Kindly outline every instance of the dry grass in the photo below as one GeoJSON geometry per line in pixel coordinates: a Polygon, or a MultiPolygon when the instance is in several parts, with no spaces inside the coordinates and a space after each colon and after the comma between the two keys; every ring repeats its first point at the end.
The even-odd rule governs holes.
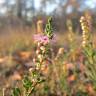
{"type": "Polygon", "coordinates": [[[33,40],[32,35],[33,37],[34,30],[30,28],[16,28],[18,29],[14,28],[11,28],[11,29],[7,31],[7,28],[4,33],[0,35],[0,52],[1,54],[0,55],[4,55],[5,54],[6,56],[6,53],[13,52],[16,50],[21,50],[19,49],[23,50],[26,50],[31,47],[32,49],[33,41],[32,43],[33,40]]]}

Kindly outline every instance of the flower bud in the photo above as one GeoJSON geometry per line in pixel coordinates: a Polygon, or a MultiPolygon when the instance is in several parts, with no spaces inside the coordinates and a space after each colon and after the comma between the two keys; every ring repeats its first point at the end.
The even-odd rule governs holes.
{"type": "Polygon", "coordinates": [[[44,53],[46,50],[47,49],[43,46],[41,46],[40,48],[44,53]]]}
{"type": "Polygon", "coordinates": [[[33,62],[36,62],[36,60],[37,59],[33,58],[33,62]]]}
{"type": "Polygon", "coordinates": [[[33,68],[31,68],[30,67],[29,72],[32,72],[33,70],[33,68]]]}
{"type": "Polygon", "coordinates": [[[36,54],[39,54],[40,52],[40,50],[36,50],[36,54]]]}
{"type": "Polygon", "coordinates": [[[43,55],[39,54],[38,57],[38,58],[40,61],[41,63],[43,59],[43,55]]]}
{"type": "Polygon", "coordinates": [[[38,47],[40,47],[42,43],[40,42],[38,42],[38,47]]]}
{"type": "Polygon", "coordinates": [[[86,41],[83,41],[82,44],[83,47],[85,47],[86,43],[86,41]]]}

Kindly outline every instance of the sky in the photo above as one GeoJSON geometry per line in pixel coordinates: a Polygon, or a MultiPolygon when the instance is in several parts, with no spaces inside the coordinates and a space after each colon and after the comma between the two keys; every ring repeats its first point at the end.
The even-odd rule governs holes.
{"type": "MultiPolygon", "coordinates": [[[[85,3],[83,3],[87,6],[85,7],[94,8],[96,5],[96,0],[84,0],[85,3]]],[[[55,8],[56,6],[56,4],[52,4],[54,5],[48,5],[47,8],[48,13],[49,12],[55,8]],[[49,6],[50,6],[50,7],[49,8],[49,6]]],[[[40,0],[34,0],[35,2],[35,7],[38,9],[40,6],[40,0]]],[[[58,2],[59,0],[56,1],[58,2]]]]}
{"type": "MultiPolygon", "coordinates": [[[[46,12],[50,13],[51,12],[55,9],[57,5],[55,4],[50,4],[52,5],[48,4],[46,8],[46,12]]],[[[35,6],[37,10],[40,8],[40,0],[34,0],[35,2],[35,6]]]]}
{"type": "MultiPolygon", "coordinates": [[[[56,4],[49,5],[48,3],[46,10],[49,14],[51,12],[56,8],[56,4]],[[49,6],[50,6],[50,7],[49,8],[49,6]]],[[[40,0],[34,0],[35,2],[35,8],[38,10],[40,7],[40,0]]],[[[3,14],[4,13],[6,9],[0,7],[0,10],[3,14]]],[[[0,6],[3,2],[4,3],[5,0],[0,0],[0,6]]],[[[12,4],[13,2],[14,4],[14,0],[10,0],[12,4]]]]}
{"type": "MultiPolygon", "coordinates": [[[[83,7],[81,8],[89,8],[94,9],[96,6],[96,0],[84,0],[84,4],[82,5],[83,7]]],[[[46,11],[48,12],[48,13],[53,11],[56,7],[56,4],[51,4],[53,5],[47,5],[46,11]]],[[[39,9],[40,5],[40,1],[39,3],[40,0],[33,0],[35,1],[35,5],[36,9],[39,9]]],[[[72,10],[72,6],[68,6],[67,12],[70,13],[72,10]]],[[[58,2],[59,0],[56,1],[58,2]]]]}
{"type": "Polygon", "coordinates": [[[85,3],[88,7],[93,8],[96,6],[96,0],[85,0],[85,3]]]}
{"type": "Polygon", "coordinates": [[[3,3],[4,1],[5,0],[0,0],[0,3],[3,3]]]}
{"type": "MultiPolygon", "coordinates": [[[[83,3],[82,8],[89,8],[94,9],[96,6],[96,0],[84,0],[84,5],[83,3]]],[[[52,5],[48,4],[46,10],[47,14],[48,13],[52,12],[56,7],[56,4],[50,4],[52,5]]],[[[37,10],[40,8],[40,0],[34,0],[35,2],[35,6],[37,10]]],[[[1,7],[0,6],[0,11],[3,13],[4,13],[6,9],[5,9],[1,7]]],[[[72,8],[70,5],[67,10],[69,13],[71,12],[72,8]]],[[[5,1],[6,0],[0,0],[0,5],[5,1]]],[[[14,3],[14,0],[11,0],[11,3],[14,3]]],[[[56,0],[58,1],[60,0],[56,0]]]]}

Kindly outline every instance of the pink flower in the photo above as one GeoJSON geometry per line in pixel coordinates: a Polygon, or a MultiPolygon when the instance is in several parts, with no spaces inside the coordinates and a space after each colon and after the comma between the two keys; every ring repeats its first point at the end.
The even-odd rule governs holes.
{"type": "Polygon", "coordinates": [[[55,34],[54,34],[52,39],[49,39],[48,36],[41,34],[35,34],[34,37],[35,42],[39,42],[44,44],[45,45],[49,43],[53,43],[51,44],[56,43],[57,40],[55,39],[57,39],[55,34]]]}
{"type": "Polygon", "coordinates": [[[41,34],[37,34],[33,36],[35,37],[34,38],[35,42],[40,42],[44,44],[48,44],[49,42],[49,38],[48,37],[41,34]]]}
{"type": "Polygon", "coordinates": [[[48,37],[46,36],[42,36],[41,41],[44,45],[48,44],[50,41],[48,37]]]}

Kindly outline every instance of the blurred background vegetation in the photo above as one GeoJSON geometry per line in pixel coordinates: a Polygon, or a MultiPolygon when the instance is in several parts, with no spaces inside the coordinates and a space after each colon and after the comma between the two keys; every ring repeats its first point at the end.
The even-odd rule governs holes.
{"type": "Polygon", "coordinates": [[[93,26],[96,26],[96,15],[96,0],[0,0],[0,25],[1,33],[3,33],[7,27],[7,32],[8,30],[8,28],[24,27],[25,29],[25,25],[27,28],[31,27],[36,29],[36,21],[39,19],[43,19],[46,23],[46,18],[49,16],[53,16],[55,20],[54,21],[56,31],[61,32],[63,32],[67,30],[66,21],[69,19],[74,23],[73,26],[74,31],[80,31],[80,25],[78,19],[79,21],[80,16],[86,13],[91,15],[93,19],[93,26]]]}

